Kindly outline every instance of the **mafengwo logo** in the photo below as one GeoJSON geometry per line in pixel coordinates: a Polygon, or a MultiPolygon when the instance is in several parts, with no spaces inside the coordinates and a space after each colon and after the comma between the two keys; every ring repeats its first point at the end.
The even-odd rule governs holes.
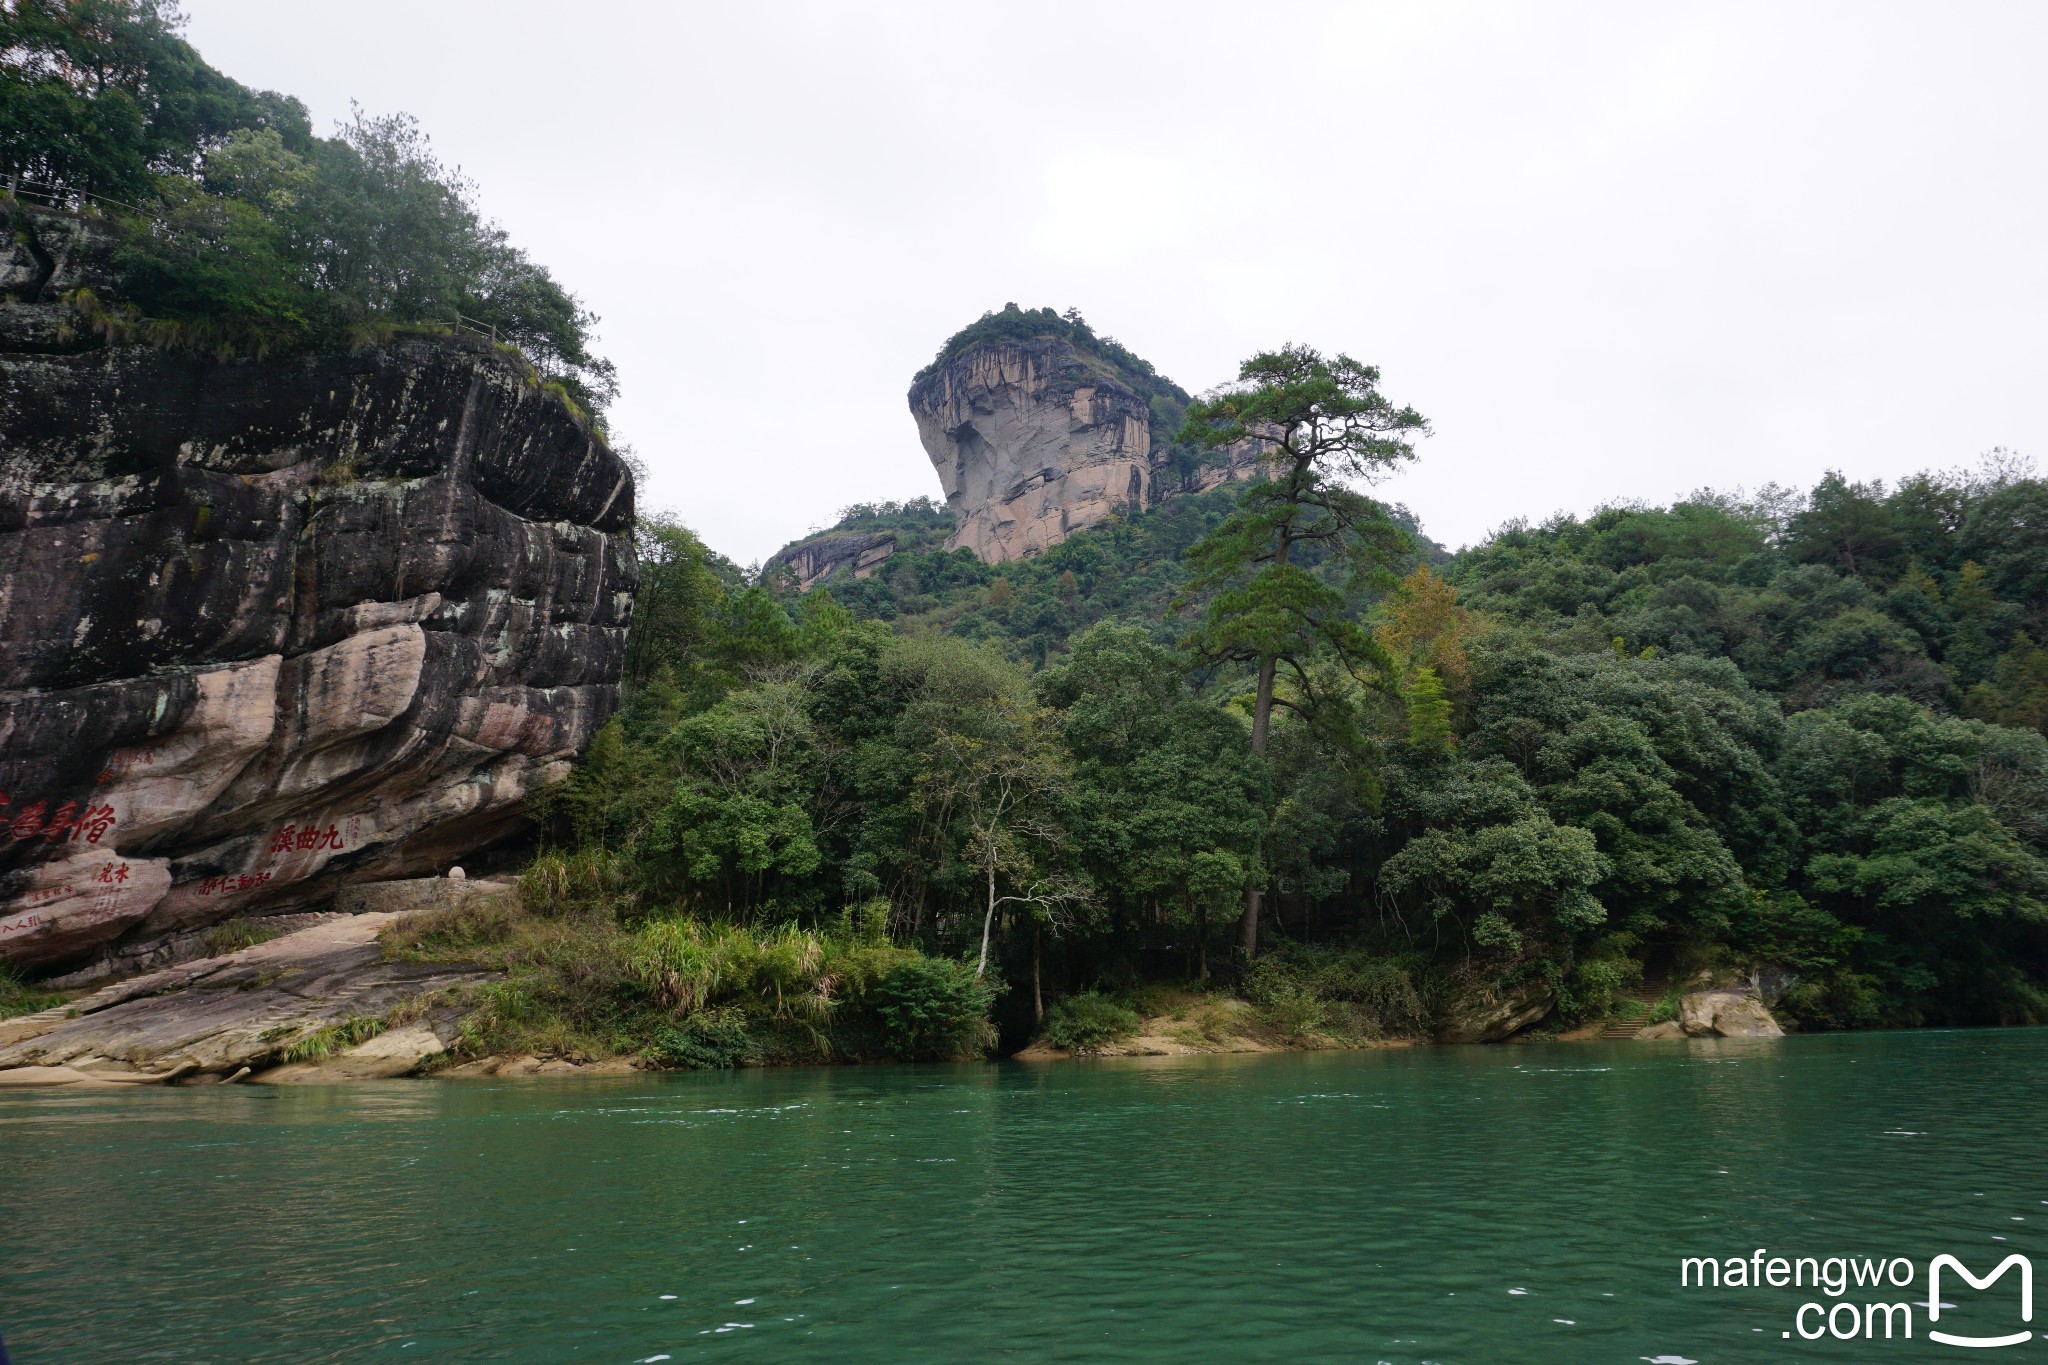
{"type": "Polygon", "coordinates": [[[2011,1252],[1981,1277],[1954,1254],[1938,1254],[1927,1263],[1924,1280],[1910,1258],[1831,1257],[1827,1258],[1773,1256],[1760,1247],[1747,1258],[1680,1258],[1681,1289],[1812,1289],[1832,1301],[1810,1300],[1797,1305],[1783,1338],[1879,1341],[1916,1339],[1916,1327],[1927,1341],[1964,1348],[1993,1348],[2020,1345],[2033,1338],[2033,1267],[2029,1257],[2011,1252]],[[1924,1297],[1914,1298],[1909,1291],[1924,1283],[1924,1297]],[[1962,1286],[1984,1293],[1983,1297],[1965,1295],[1962,1286]],[[1957,1302],[1943,1299],[1944,1292],[1957,1295],[1957,1302]]]}

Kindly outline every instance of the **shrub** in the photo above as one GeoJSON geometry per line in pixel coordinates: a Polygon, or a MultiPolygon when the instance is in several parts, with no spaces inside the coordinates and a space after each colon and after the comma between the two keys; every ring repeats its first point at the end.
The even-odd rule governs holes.
{"type": "Polygon", "coordinates": [[[1055,1046],[1076,1053],[1096,1052],[1106,1045],[1139,1032],[1140,1020],[1135,1011],[1098,992],[1087,992],[1059,1001],[1048,1014],[1044,1031],[1045,1040],[1055,1046]]]}
{"type": "Polygon", "coordinates": [[[665,1065],[686,1069],[731,1069],[744,1063],[753,1051],[753,1042],[741,1011],[727,1007],[703,1010],[688,1017],[681,1024],[664,1026],[658,1032],[649,1054],[665,1065]]]}
{"type": "Polygon", "coordinates": [[[666,1008],[685,1013],[716,1003],[734,1003],[770,1009],[776,1018],[822,1022],[832,1014],[843,973],[835,969],[841,959],[872,957],[870,945],[842,943],[820,932],[787,925],[767,929],[666,918],[645,924],[628,936],[625,947],[628,972],[666,1008]]]}
{"type": "Polygon", "coordinates": [[[968,1055],[986,1048],[992,985],[974,983],[971,969],[925,959],[915,949],[888,941],[886,902],[853,907],[825,928],[709,923],[674,914],[632,923],[633,898],[620,893],[615,855],[592,852],[536,858],[516,896],[470,900],[406,918],[385,931],[382,946],[391,959],[474,963],[506,974],[475,992],[476,1007],[463,1024],[459,1051],[469,1055],[518,1052],[586,1057],[641,1053],[667,1066],[706,1067],[860,1057],[968,1055]]]}
{"type": "Polygon", "coordinates": [[[905,1059],[955,1059],[983,1054],[994,1039],[986,1016],[997,991],[992,978],[977,978],[967,963],[915,956],[895,964],[871,991],[873,1009],[884,1025],[886,1049],[905,1059]]]}
{"type": "Polygon", "coordinates": [[[1292,945],[1258,959],[1247,979],[1245,993],[1269,1024],[1289,1038],[1322,1031],[1345,1037],[1370,1038],[1418,1034],[1425,1029],[1430,1010],[1416,979],[1415,964],[1405,959],[1375,957],[1363,951],[1292,945]]]}
{"type": "Polygon", "coordinates": [[[624,854],[602,848],[587,848],[572,852],[550,851],[537,856],[520,877],[520,902],[533,913],[548,918],[603,911],[626,916],[638,908],[637,881],[631,860],[624,854]]]}
{"type": "Polygon", "coordinates": [[[755,945],[752,936],[731,926],[711,926],[688,920],[664,919],[645,924],[632,934],[625,953],[627,972],[664,1007],[686,1013],[708,1005],[725,989],[752,976],[755,945]]]}
{"type": "Polygon", "coordinates": [[[595,997],[566,990],[558,978],[529,972],[508,980],[489,983],[476,992],[477,1007],[461,1021],[458,1053],[469,1056],[529,1053],[546,1057],[593,1058],[637,1051],[653,1026],[613,997],[595,997]]]}
{"type": "Polygon", "coordinates": [[[1244,1023],[1232,1001],[1212,1000],[1175,1012],[1175,1025],[1169,1029],[1169,1036],[1186,1045],[1195,1046],[1220,1044],[1243,1031],[1244,1023]]]}
{"type": "Polygon", "coordinates": [[[1264,1020],[1285,1038],[1293,1039],[1321,1031],[1324,1025],[1324,1002],[1312,992],[1296,985],[1283,983],[1266,987],[1260,992],[1259,1009],[1264,1020]]]}
{"type": "Polygon", "coordinates": [[[1878,977],[1841,968],[1795,984],[1781,995],[1775,1012],[1805,1028],[1818,1030],[1872,1027],[1899,1020],[1886,1009],[1887,1002],[1878,977]]]}
{"type": "Polygon", "coordinates": [[[1558,1014],[1563,1022],[1573,1022],[1606,1016],[1616,1008],[1624,991],[1642,981],[1642,969],[1640,963],[1625,957],[1607,956],[1580,960],[1564,979],[1559,994],[1558,1014]]]}
{"type": "Polygon", "coordinates": [[[387,958],[432,961],[473,960],[502,966],[502,947],[512,936],[523,918],[517,905],[502,897],[467,897],[451,905],[403,917],[385,929],[379,939],[387,958]]]}

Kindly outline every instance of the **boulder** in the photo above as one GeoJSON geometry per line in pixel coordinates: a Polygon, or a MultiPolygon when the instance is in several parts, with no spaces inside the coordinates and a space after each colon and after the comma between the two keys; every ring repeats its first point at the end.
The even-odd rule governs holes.
{"type": "Polygon", "coordinates": [[[1467,998],[1455,1006],[1438,1028],[1437,1040],[1442,1043],[1480,1043],[1501,1041],[1546,1017],[1556,1005],[1556,997],[1548,982],[1540,978],[1531,978],[1508,988],[1467,998]]]}
{"type": "Polygon", "coordinates": [[[1634,1041],[1672,1041],[1684,1039],[1687,1035],[1682,1025],[1675,1020],[1668,1020],[1645,1026],[1634,1035],[1634,1041]]]}
{"type": "Polygon", "coordinates": [[[46,969],[147,958],[153,946],[224,919],[318,910],[344,886],[430,874],[525,829],[528,796],[566,771],[616,705],[635,586],[632,477],[604,440],[516,355],[480,338],[413,336],[353,350],[243,357],[105,343],[73,313],[62,292],[90,281],[94,229],[67,215],[15,206],[0,265],[9,296],[0,306],[0,962],[46,969]]]}
{"type": "Polygon", "coordinates": [[[1783,1031],[1754,990],[1744,986],[1697,991],[1681,996],[1679,1026],[1687,1037],[1782,1037],[1783,1031]]]}

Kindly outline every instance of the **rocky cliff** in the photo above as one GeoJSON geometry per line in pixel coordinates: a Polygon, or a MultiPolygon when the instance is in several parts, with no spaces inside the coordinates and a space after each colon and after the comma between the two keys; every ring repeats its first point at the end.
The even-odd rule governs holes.
{"type": "Polygon", "coordinates": [[[949,544],[957,523],[951,510],[923,495],[906,501],[878,501],[855,504],[844,508],[837,524],[784,546],[762,564],[764,576],[805,591],[827,581],[870,578],[880,572],[884,563],[894,555],[930,552],[949,544]]]}
{"type": "Polygon", "coordinates": [[[907,398],[923,444],[959,522],[948,548],[964,546],[988,563],[1032,556],[1113,514],[1145,509],[1180,494],[1199,492],[1256,473],[1260,453],[1253,442],[1203,462],[1171,441],[1189,396],[1117,345],[1095,337],[1077,318],[1012,306],[957,335],[913,384],[907,398]]]}
{"type": "Polygon", "coordinates": [[[867,578],[898,548],[898,536],[889,531],[862,533],[835,532],[818,535],[785,547],[763,564],[764,573],[772,575],[779,570],[787,573],[799,590],[806,590],[835,576],[867,578]]]}
{"type": "Polygon", "coordinates": [[[66,215],[18,211],[0,302],[0,960],[29,965],[143,963],[168,939],[222,919],[316,908],[347,884],[433,872],[519,830],[528,793],[566,768],[614,708],[637,571],[629,533],[634,489],[622,461],[518,357],[482,340],[419,336],[344,352],[242,359],[100,342],[79,320],[75,287],[92,281],[91,229],[66,215]]]}

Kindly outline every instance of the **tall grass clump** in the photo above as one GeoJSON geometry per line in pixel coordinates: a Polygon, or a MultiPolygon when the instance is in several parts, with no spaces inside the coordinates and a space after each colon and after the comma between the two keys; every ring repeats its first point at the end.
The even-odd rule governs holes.
{"type": "Polygon", "coordinates": [[[63,1003],[67,997],[61,994],[42,990],[21,980],[7,964],[0,964],[0,1020],[38,1012],[63,1003]]]}
{"type": "Polygon", "coordinates": [[[351,1015],[331,1025],[323,1026],[305,1034],[283,1047],[279,1055],[283,1062],[294,1063],[316,1061],[374,1038],[387,1028],[386,1020],[351,1015]]]}
{"type": "Polygon", "coordinates": [[[518,895],[469,900],[403,920],[384,935],[387,956],[417,960],[471,962],[504,974],[478,991],[458,1047],[471,1055],[526,1052],[583,1059],[637,1055],[653,1065],[698,1068],[804,1061],[978,1056],[994,1041],[986,1019],[993,987],[973,980],[970,966],[928,957],[887,937],[887,902],[853,907],[819,926],[702,920],[674,911],[648,913],[617,855],[595,850],[542,856],[526,871],[518,895]]]}
{"type": "Polygon", "coordinates": [[[278,936],[277,930],[254,924],[246,919],[230,919],[212,927],[207,931],[204,940],[207,951],[211,956],[223,956],[270,940],[278,936]]]}

